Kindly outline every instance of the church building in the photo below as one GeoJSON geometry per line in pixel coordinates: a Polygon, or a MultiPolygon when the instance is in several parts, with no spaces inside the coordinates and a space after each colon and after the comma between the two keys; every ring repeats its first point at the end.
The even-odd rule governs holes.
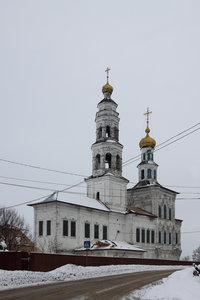
{"type": "Polygon", "coordinates": [[[116,256],[178,260],[181,254],[181,241],[180,237],[181,221],[175,218],[175,203],[177,192],[168,189],[159,184],[157,178],[158,165],[154,161],[154,151],[156,144],[155,140],[149,136],[149,110],[146,111],[147,119],[146,136],[142,138],[139,144],[141,152],[141,161],[138,166],[138,183],[131,188],[127,189],[128,180],[122,176],[122,154],[123,146],[119,141],[119,114],[117,110],[117,103],[111,99],[113,88],[109,83],[108,72],[107,68],[107,82],[102,89],[104,98],[97,104],[96,123],[96,139],[92,146],[92,174],[85,181],[87,188],[87,195],[79,195],[60,192],[56,192],[43,201],[31,205],[34,209],[34,233],[36,245],[44,252],[83,254],[86,246],[90,255],[116,256]]]}

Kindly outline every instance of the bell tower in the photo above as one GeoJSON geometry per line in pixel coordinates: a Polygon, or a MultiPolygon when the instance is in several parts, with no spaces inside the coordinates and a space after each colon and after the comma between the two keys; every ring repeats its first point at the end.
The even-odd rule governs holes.
{"type": "Polygon", "coordinates": [[[122,177],[122,151],[123,147],[119,142],[119,114],[116,110],[118,106],[116,102],[111,99],[113,88],[109,83],[109,68],[106,69],[107,75],[107,82],[102,88],[104,99],[99,102],[97,106],[98,109],[95,120],[96,124],[96,141],[92,145],[92,176],[86,179],[87,187],[87,196],[102,201],[112,209],[120,210],[125,210],[126,204],[126,187],[128,180],[122,177]]]}
{"type": "Polygon", "coordinates": [[[151,184],[157,182],[157,169],[158,165],[154,162],[154,149],[156,145],[156,141],[152,138],[149,135],[150,131],[149,126],[149,116],[152,112],[149,111],[149,108],[147,108],[147,112],[143,115],[147,115],[147,126],[145,131],[147,135],[143,138],[142,138],[139,144],[141,151],[141,163],[137,166],[138,168],[138,172],[139,182],[143,182],[143,185],[147,184],[151,184]]]}

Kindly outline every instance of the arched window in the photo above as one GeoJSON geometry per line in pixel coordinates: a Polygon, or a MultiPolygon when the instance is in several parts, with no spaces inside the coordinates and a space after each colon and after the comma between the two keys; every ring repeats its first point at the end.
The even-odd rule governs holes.
{"type": "Polygon", "coordinates": [[[96,200],[100,200],[100,193],[98,191],[96,194],[96,200]]]}
{"type": "Polygon", "coordinates": [[[99,169],[100,167],[100,154],[97,154],[96,157],[96,169],[99,169]]]}
{"type": "Polygon", "coordinates": [[[148,161],[151,160],[151,152],[149,152],[148,151],[147,156],[148,161]]]}
{"type": "Polygon", "coordinates": [[[152,171],[153,170],[149,169],[147,171],[147,178],[150,179],[152,178],[152,171]]]}
{"type": "Polygon", "coordinates": [[[114,127],[114,139],[115,137],[118,141],[119,131],[117,127],[116,127],[114,127]]]}
{"type": "Polygon", "coordinates": [[[168,218],[167,217],[167,208],[165,204],[164,206],[164,219],[168,218]]]}
{"type": "Polygon", "coordinates": [[[141,172],[141,178],[143,181],[144,177],[144,169],[142,169],[141,172]]]}
{"type": "Polygon", "coordinates": [[[164,244],[168,243],[167,242],[167,234],[165,230],[164,232],[164,244]]]}
{"type": "Polygon", "coordinates": [[[111,168],[111,164],[112,156],[110,153],[107,153],[105,157],[105,168],[111,168]]]}
{"type": "Polygon", "coordinates": [[[106,126],[106,137],[110,137],[110,126],[106,126]]]}
{"type": "Polygon", "coordinates": [[[143,153],[143,159],[145,162],[145,157],[146,157],[145,153],[143,153]]]}
{"type": "Polygon", "coordinates": [[[101,138],[102,136],[102,127],[100,126],[98,130],[98,138],[101,138]]]}
{"type": "Polygon", "coordinates": [[[162,212],[161,205],[159,205],[158,208],[158,215],[160,219],[162,216],[162,212]]]}
{"type": "Polygon", "coordinates": [[[120,157],[118,154],[116,157],[116,169],[119,170],[120,170],[120,157]]]}
{"type": "Polygon", "coordinates": [[[157,178],[156,174],[157,176],[156,171],[156,170],[154,170],[154,177],[155,181],[157,178]]]}
{"type": "Polygon", "coordinates": [[[169,220],[172,220],[172,210],[173,209],[169,208],[169,220]]]}
{"type": "Polygon", "coordinates": [[[160,245],[162,241],[161,236],[161,231],[159,231],[159,243],[160,245]]]}

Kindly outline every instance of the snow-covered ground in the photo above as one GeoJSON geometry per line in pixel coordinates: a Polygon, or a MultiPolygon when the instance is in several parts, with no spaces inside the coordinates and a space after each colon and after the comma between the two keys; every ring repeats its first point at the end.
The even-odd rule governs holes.
{"type": "MultiPolygon", "coordinates": [[[[14,271],[10,271],[0,270],[0,290],[21,287],[32,285],[38,285],[50,283],[52,282],[76,280],[89,278],[106,276],[134,272],[141,272],[151,270],[155,270],[180,269],[180,266],[157,266],[135,265],[115,265],[95,267],[86,267],[71,265],[68,264],[49,272],[14,271]]],[[[193,277],[193,267],[181,267],[182,271],[177,271],[167,278],[139,290],[123,298],[125,300],[135,299],[148,300],[162,300],[160,299],[175,300],[195,300],[200,299],[200,277],[193,277]]]]}
{"type": "Polygon", "coordinates": [[[147,286],[130,294],[130,295],[123,298],[122,300],[180,300],[200,300],[200,277],[193,276],[193,269],[194,268],[190,267],[180,271],[177,271],[168,277],[161,280],[153,284],[147,286]]]}

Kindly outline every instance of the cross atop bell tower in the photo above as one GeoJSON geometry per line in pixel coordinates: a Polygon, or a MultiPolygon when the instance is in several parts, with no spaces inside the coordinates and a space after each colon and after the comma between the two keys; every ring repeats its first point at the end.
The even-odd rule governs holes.
{"type": "Polygon", "coordinates": [[[104,71],[107,72],[107,83],[109,83],[109,79],[108,81],[109,77],[109,71],[111,70],[108,66],[107,69],[104,71]]]}
{"type": "Polygon", "coordinates": [[[147,107],[147,112],[143,114],[147,116],[147,128],[149,124],[149,115],[152,114],[152,111],[149,111],[149,107],[147,107]]]}

